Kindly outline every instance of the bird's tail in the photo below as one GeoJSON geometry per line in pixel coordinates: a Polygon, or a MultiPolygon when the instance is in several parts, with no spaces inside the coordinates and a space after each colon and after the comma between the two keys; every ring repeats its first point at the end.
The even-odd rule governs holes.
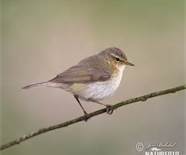
{"type": "Polygon", "coordinates": [[[22,89],[27,89],[39,86],[47,86],[48,82],[47,80],[47,82],[43,82],[31,84],[26,86],[22,87],[22,89]]]}

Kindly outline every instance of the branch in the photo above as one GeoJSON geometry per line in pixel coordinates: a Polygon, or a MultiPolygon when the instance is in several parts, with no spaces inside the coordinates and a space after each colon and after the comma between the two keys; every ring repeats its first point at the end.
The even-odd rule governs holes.
{"type": "MultiPolygon", "coordinates": [[[[52,125],[48,127],[44,128],[42,128],[36,131],[26,135],[24,135],[14,140],[0,146],[0,150],[4,150],[9,148],[13,146],[21,143],[36,136],[46,133],[53,130],[69,126],[70,125],[83,121],[85,121],[88,117],[88,119],[101,114],[106,113],[106,108],[105,108],[98,110],[88,114],[85,118],[85,116],[81,116],[71,120],[61,123],[60,123],[56,125],[52,125]]],[[[112,107],[114,110],[125,105],[126,105],[137,102],[142,101],[146,101],[147,99],[155,97],[172,93],[186,89],[186,85],[183,85],[169,89],[158,91],[148,94],[138,97],[126,100],[113,105],[112,107]]]]}

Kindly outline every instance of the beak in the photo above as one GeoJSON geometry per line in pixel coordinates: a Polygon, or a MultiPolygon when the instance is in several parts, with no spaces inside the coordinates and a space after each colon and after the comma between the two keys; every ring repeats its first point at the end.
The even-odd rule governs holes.
{"type": "Polygon", "coordinates": [[[126,60],[125,59],[124,64],[131,66],[136,66],[134,64],[126,60]]]}

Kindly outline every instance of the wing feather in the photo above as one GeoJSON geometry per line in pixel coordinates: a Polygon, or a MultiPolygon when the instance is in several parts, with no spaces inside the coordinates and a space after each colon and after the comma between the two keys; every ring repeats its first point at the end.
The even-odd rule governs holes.
{"type": "Polygon", "coordinates": [[[53,79],[50,81],[57,83],[64,83],[68,84],[79,83],[89,83],[97,81],[104,81],[109,79],[110,77],[110,76],[109,72],[107,72],[100,68],[87,66],[87,65],[78,64],[78,65],[72,67],[68,69],[62,73],[58,75],[53,79]]]}

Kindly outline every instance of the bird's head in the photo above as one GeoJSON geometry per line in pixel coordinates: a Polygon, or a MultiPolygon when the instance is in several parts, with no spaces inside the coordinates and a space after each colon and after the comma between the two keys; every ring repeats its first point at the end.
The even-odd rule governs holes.
{"type": "Polygon", "coordinates": [[[130,66],[134,66],[134,64],[128,61],[125,53],[120,49],[115,47],[110,47],[112,48],[108,48],[101,52],[100,55],[102,55],[105,60],[110,64],[118,68],[128,65],[130,66]]]}

